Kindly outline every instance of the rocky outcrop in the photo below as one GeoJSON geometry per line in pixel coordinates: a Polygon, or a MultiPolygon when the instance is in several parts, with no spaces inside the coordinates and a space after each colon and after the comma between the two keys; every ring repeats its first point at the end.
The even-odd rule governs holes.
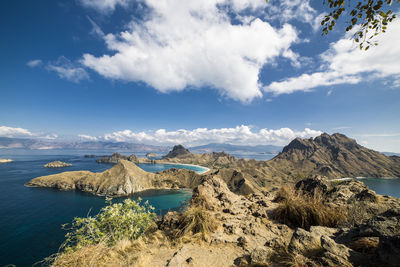
{"type": "Polygon", "coordinates": [[[175,145],[172,150],[166,155],[161,158],[163,159],[178,158],[183,157],[187,157],[187,156],[192,154],[190,151],[183,146],[181,145],[175,145]]]}
{"type": "Polygon", "coordinates": [[[59,168],[72,166],[72,164],[59,161],[54,161],[49,163],[48,163],[44,165],[44,167],[51,168],[59,168]]]}
{"type": "Polygon", "coordinates": [[[13,160],[11,159],[0,159],[0,164],[5,163],[13,162],[13,160]]]}
{"type": "Polygon", "coordinates": [[[283,151],[269,162],[268,165],[273,168],[286,175],[293,173],[309,175],[322,175],[331,178],[356,177],[400,177],[400,157],[389,157],[376,151],[368,149],[356,143],[356,141],[338,133],[331,135],[325,133],[317,137],[308,139],[295,138],[290,144],[283,148],[283,151]]]}

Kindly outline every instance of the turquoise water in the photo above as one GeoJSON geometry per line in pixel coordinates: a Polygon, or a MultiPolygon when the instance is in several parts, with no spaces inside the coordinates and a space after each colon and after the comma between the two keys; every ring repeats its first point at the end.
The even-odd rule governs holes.
{"type": "MultiPolygon", "coordinates": [[[[49,255],[55,253],[64,239],[65,231],[61,229],[61,225],[72,221],[74,217],[86,216],[89,210],[95,215],[105,203],[104,198],[85,193],[70,191],[65,192],[47,188],[39,188],[25,187],[24,183],[35,177],[53,174],[65,171],[85,170],[100,172],[110,168],[111,164],[99,164],[95,162],[95,158],[84,158],[82,154],[94,154],[92,153],[78,153],[74,156],[72,151],[65,155],[56,155],[55,151],[48,152],[29,151],[30,155],[23,151],[14,151],[6,153],[0,149],[0,158],[11,158],[15,161],[11,163],[0,164],[0,266],[11,264],[18,266],[29,266],[49,255]],[[43,165],[53,160],[59,160],[72,163],[73,166],[60,169],[52,169],[44,168],[43,165]]],[[[155,207],[155,212],[160,215],[170,210],[180,209],[184,203],[190,199],[192,193],[188,190],[153,190],[132,196],[132,198],[141,197],[144,201],[148,200],[151,205],[155,207]]],[[[147,171],[155,172],[174,167],[179,168],[187,168],[202,172],[203,169],[195,166],[140,164],[140,167],[147,171]]],[[[103,153],[99,155],[111,154],[103,153]]]]}
{"type": "Polygon", "coordinates": [[[393,179],[389,179],[369,178],[363,178],[365,179],[360,179],[360,181],[364,182],[369,188],[373,190],[377,193],[382,195],[386,195],[393,196],[400,198],[400,180],[399,178],[393,179]]]}

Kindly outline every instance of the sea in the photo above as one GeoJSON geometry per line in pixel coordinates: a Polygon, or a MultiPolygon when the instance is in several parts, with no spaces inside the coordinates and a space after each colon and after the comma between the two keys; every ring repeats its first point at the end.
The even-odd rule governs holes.
{"type": "MultiPolygon", "coordinates": [[[[96,163],[96,158],[85,158],[84,154],[105,155],[111,155],[111,151],[92,151],[20,150],[0,149],[0,158],[12,158],[14,162],[0,164],[0,266],[11,264],[18,266],[29,266],[56,252],[64,239],[66,231],[61,229],[61,225],[72,221],[74,217],[84,217],[88,215],[95,215],[105,204],[105,198],[86,193],[71,191],[59,191],[54,189],[29,187],[23,185],[33,178],[67,171],[88,170],[94,172],[102,172],[112,167],[112,164],[102,164],[96,163]],[[42,165],[55,160],[71,163],[73,166],[57,169],[48,169],[42,165]]],[[[155,209],[156,214],[161,216],[169,211],[181,209],[191,198],[191,190],[153,190],[133,195],[133,199],[140,198],[144,201],[148,201],[155,209]]],[[[137,164],[143,169],[150,172],[156,172],[171,168],[180,168],[191,169],[198,172],[203,172],[204,168],[193,166],[169,164],[137,164]]],[[[134,153],[143,157],[145,153],[134,153]]],[[[113,201],[124,201],[121,198],[113,201]]],[[[133,152],[124,152],[128,155],[133,152]]]]}
{"type": "MultiPolygon", "coordinates": [[[[57,252],[65,237],[66,231],[62,229],[61,225],[72,221],[74,217],[83,217],[96,214],[105,204],[105,198],[86,193],[71,191],[60,191],[48,188],[25,187],[24,184],[33,178],[67,171],[88,170],[94,172],[102,172],[112,167],[112,164],[96,164],[96,159],[102,156],[111,154],[115,151],[51,150],[0,149],[0,158],[12,158],[14,162],[0,164],[0,266],[12,264],[16,266],[31,266],[48,256],[57,252]],[[72,166],[58,169],[49,169],[42,166],[47,163],[56,160],[72,163],[72,166]],[[89,159],[83,155],[98,155],[89,159]]],[[[152,190],[133,195],[131,198],[136,199],[140,197],[143,201],[147,201],[155,208],[155,212],[161,216],[170,211],[183,209],[191,197],[191,190],[152,190]]],[[[378,193],[385,195],[400,197],[400,179],[379,179],[367,178],[361,180],[378,193]]],[[[204,168],[196,166],[173,164],[138,164],[145,171],[155,172],[171,168],[180,168],[191,169],[198,172],[203,172],[204,168]]],[[[270,159],[275,155],[267,154],[247,154],[235,154],[235,157],[262,160],[270,159]]],[[[126,155],[135,154],[143,157],[145,153],[127,151],[122,153],[126,155]]],[[[124,201],[120,198],[113,201],[124,201]]]]}

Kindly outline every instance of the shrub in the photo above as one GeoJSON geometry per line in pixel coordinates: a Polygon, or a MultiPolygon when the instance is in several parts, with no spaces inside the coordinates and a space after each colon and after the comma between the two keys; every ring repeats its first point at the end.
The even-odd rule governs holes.
{"type": "Polygon", "coordinates": [[[140,236],[151,226],[155,218],[155,214],[152,212],[154,208],[149,205],[147,201],[142,205],[140,205],[140,198],[137,202],[128,198],[122,203],[118,203],[112,204],[111,198],[105,201],[109,204],[102,208],[96,216],[83,218],[74,218],[73,222],[69,225],[63,225],[63,228],[70,231],[66,234],[66,239],[61,248],[67,252],[85,246],[97,244],[101,242],[109,246],[115,245],[117,241],[126,239],[131,240],[137,239],[140,236]]]}
{"type": "Polygon", "coordinates": [[[296,191],[290,187],[285,187],[278,191],[275,201],[279,202],[279,206],[273,210],[272,215],[273,218],[291,227],[300,227],[308,230],[311,226],[315,225],[333,227],[337,226],[338,223],[344,221],[346,218],[346,213],[344,209],[336,207],[333,207],[323,202],[322,194],[317,192],[312,196],[306,193],[300,191],[296,191]]]}

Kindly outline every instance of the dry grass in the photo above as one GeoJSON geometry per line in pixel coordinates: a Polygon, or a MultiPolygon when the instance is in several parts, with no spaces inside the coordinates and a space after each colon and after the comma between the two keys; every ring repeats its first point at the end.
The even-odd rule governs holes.
{"type": "Polygon", "coordinates": [[[281,248],[276,250],[274,254],[272,255],[271,260],[274,264],[271,266],[293,267],[303,267],[318,266],[322,266],[312,259],[320,250],[316,251],[317,250],[310,251],[311,257],[310,258],[305,255],[300,254],[291,252],[286,248],[281,248]]]}
{"type": "Polygon", "coordinates": [[[372,254],[375,252],[378,247],[379,243],[379,239],[377,238],[363,237],[354,241],[349,244],[349,247],[354,250],[361,253],[372,254]]]}
{"type": "Polygon", "coordinates": [[[293,228],[300,227],[308,230],[312,226],[323,226],[334,227],[347,218],[346,213],[344,209],[330,206],[323,202],[322,194],[316,192],[313,196],[297,191],[290,187],[283,187],[278,192],[275,201],[279,202],[279,206],[272,212],[272,218],[293,228]]]}
{"type": "Polygon", "coordinates": [[[77,250],[66,253],[59,253],[45,259],[41,264],[42,266],[65,267],[97,267],[104,266],[108,267],[131,266],[151,266],[152,258],[149,253],[142,253],[145,252],[149,252],[149,244],[156,247],[162,243],[164,246],[168,247],[168,243],[166,238],[159,231],[148,236],[131,241],[127,239],[119,241],[114,246],[110,247],[105,243],[101,243],[94,245],[81,247],[77,250]]]}
{"type": "Polygon", "coordinates": [[[218,228],[218,225],[215,218],[202,206],[192,205],[185,211],[181,215],[179,219],[179,223],[177,229],[174,231],[173,236],[175,238],[180,238],[185,236],[190,235],[200,234],[204,240],[211,232],[212,232],[218,228]]]}

